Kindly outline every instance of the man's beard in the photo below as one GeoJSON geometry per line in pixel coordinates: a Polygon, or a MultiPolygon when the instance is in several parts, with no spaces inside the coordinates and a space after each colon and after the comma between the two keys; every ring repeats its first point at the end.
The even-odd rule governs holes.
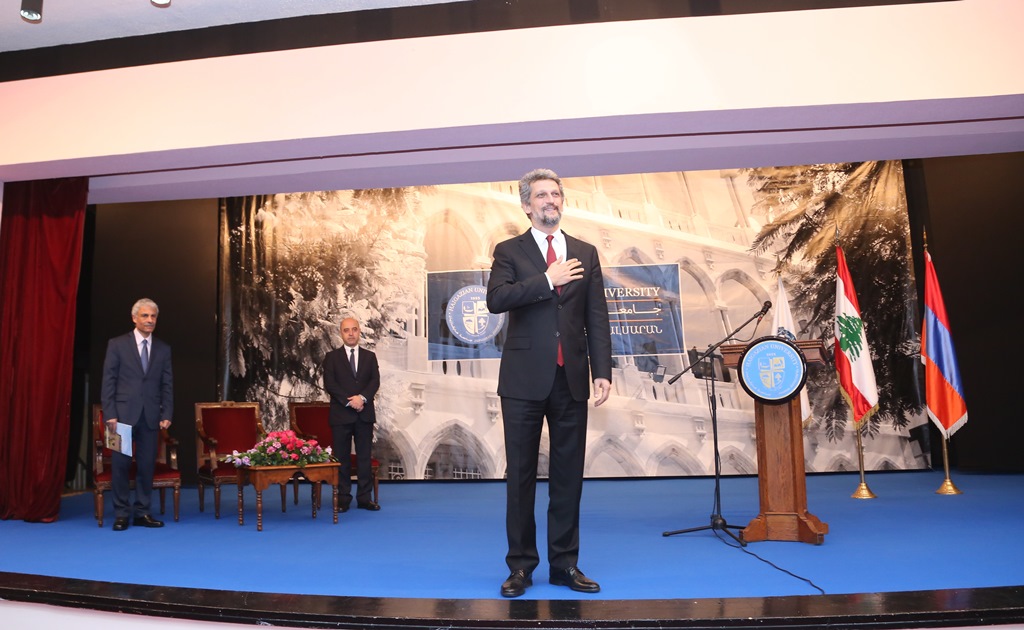
{"type": "Polygon", "coordinates": [[[554,215],[549,215],[546,208],[539,217],[540,222],[543,226],[550,227],[555,227],[559,225],[562,214],[556,211],[554,215]]]}

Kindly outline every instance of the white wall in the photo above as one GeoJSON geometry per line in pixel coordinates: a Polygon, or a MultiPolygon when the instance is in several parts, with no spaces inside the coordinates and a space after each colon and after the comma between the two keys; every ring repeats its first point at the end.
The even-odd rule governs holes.
{"type": "Polygon", "coordinates": [[[541,163],[571,175],[922,157],[1024,150],[1024,46],[1024,4],[1017,0],[964,0],[953,2],[577,25],[354,44],[180,62],[0,83],[0,181],[91,175],[91,203],[202,197],[303,190],[505,180],[541,163]]]}

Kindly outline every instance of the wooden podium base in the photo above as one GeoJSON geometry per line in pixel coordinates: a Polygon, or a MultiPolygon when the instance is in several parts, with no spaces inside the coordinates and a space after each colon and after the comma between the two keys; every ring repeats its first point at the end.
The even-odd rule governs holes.
{"type": "Polygon", "coordinates": [[[746,542],[756,542],[768,540],[800,542],[821,545],[824,541],[824,537],[828,532],[828,525],[822,522],[815,516],[807,512],[801,513],[763,513],[751,520],[747,527],[740,532],[740,538],[746,542]]]}
{"type": "MultiPolygon", "coordinates": [[[[829,530],[828,525],[808,511],[807,504],[802,421],[799,397],[795,396],[783,403],[769,404],[755,399],[755,422],[760,512],[739,534],[744,542],[753,542],[770,540],[799,542],[821,545],[829,530]]],[[[810,362],[819,363],[822,359],[824,347],[821,341],[800,341],[795,343],[810,362]]],[[[722,345],[725,366],[735,368],[740,358],[747,345],[722,345]]]]}

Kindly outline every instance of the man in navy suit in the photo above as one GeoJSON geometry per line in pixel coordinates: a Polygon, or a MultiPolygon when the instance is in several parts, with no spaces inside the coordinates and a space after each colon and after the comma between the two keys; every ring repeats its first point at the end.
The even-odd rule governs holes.
{"type": "Polygon", "coordinates": [[[598,254],[594,247],[559,230],[564,196],[561,180],[551,170],[539,169],[526,174],[518,183],[522,208],[533,225],[527,232],[496,245],[487,291],[487,306],[492,313],[508,313],[508,331],[499,368],[498,393],[501,399],[507,468],[507,563],[512,573],[500,588],[502,596],[519,597],[532,582],[532,572],[539,563],[534,512],[539,449],[544,417],[548,423],[550,447],[548,530],[547,534],[549,582],[587,593],[599,592],[599,585],[578,570],[579,518],[587,429],[587,404],[592,373],[596,407],[607,400],[611,387],[611,348],[609,318],[598,254]]]}
{"type": "Polygon", "coordinates": [[[159,430],[170,427],[173,414],[173,380],[170,346],[153,336],[159,310],[156,303],[146,298],[137,301],[130,312],[135,326],[133,331],[109,340],[104,362],[101,395],[103,414],[110,429],[115,431],[117,423],[131,425],[136,469],[134,506],[129,501],[132,457],[118,452],[112,454],[112,484],[115,515],[113,529],[120,532],[128,528],[129,516],[134,515],[133,525],[152,528],[162,527],[163,523],[150,515],[152,487],[159,440],[159,430]]]}
{"type": "Polygon", "coordinates": [[[339,509],[343,512],[348,510],[351,502],[351,451],[354,438],[357,464],[357,486],[356,499],[358,508],[373,511],[380,511],[380,506],[371,499],[372,485],[371,451],[375,416],[374,399],[380,384],[379,366],[374,352],[359,347],[360,325],[355,318],[345,318],[340,326],[344,346],[328,353],[323,363],[324,387],[330,395],[329,421],[333,436],[333,452],[341,464],[339,472],[339,509]]]}

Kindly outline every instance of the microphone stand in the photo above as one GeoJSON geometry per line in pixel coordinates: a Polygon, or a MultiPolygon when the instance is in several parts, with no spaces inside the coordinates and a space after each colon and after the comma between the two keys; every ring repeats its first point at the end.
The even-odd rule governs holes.
{"type": "Polygon", "coordinates": [[[716,380],[714,371],[713,354],[715,350],[728,341],[755,319],[759,321],[767,313],[767,306],[752,316],[723,339],[713,344],[689,366],[671,378],[668,383],[673,384],[686,373],[707,359],[710,365],[711,388],[710,401],[710,412],[713,436],[714,472],[715,483],[713,512],[710,516],[710,524],[702,526],[662,532],[664,537],[693,532],[697,531],[712,530],[724,532],[745,548],[747,543],[731,532],[729,528],[743,530],[739,526],[728,524],[726,520],[721,513],[721,465],[718,438],[717,413],[717,402],[715,392],[715,384],[716,380]]]}

